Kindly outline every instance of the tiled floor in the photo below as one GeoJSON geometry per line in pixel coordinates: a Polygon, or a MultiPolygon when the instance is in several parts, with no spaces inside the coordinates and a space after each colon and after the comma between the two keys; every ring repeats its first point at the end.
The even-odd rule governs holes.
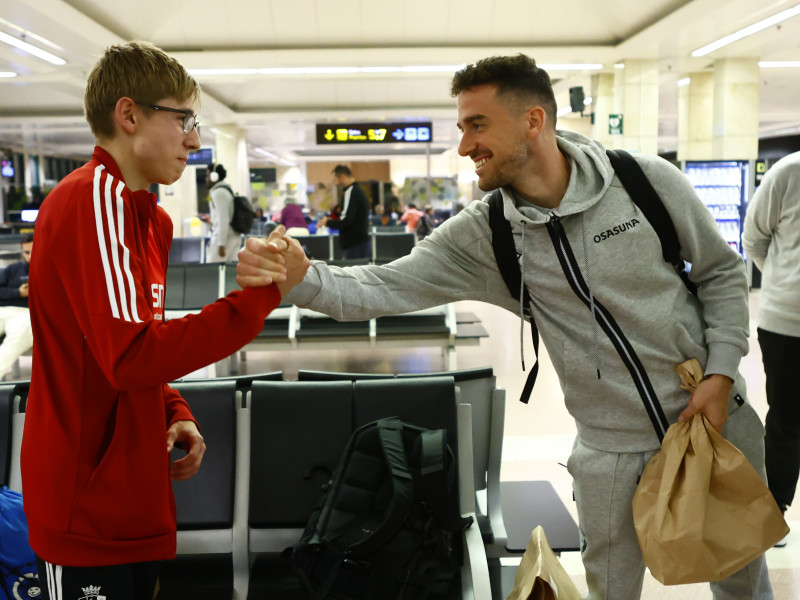
{"type": "MultiPolygon", "coordinates": [[[[574,422],[565,410],[559,385],[545,352],[540,357],[542,364],[534,395],[527,406],[517,401],[526,376],[520,369],[519,348],[519,320],[510,313],[482,303],[465,302],[457,304],[457,311],[474,312],[491,335],[477,346],[457,348],[457,368],[493,366],[499,385],[507,389],[506,423],[502,479],[549,479],[577,521],[577,517],[571,495],[571,481],[565,467],[575,432],[574,422]]],[[[339,350],[252,352],[241,366],[242,372],[284,371],[284,378],[295,379],[298,369],[312,369],[355,372],[421,372],[444,370],[446,366],[439,350],[430,348],[339,350]]],[[[786,548],[768,550],[767,557],[776,600],[800,600],[800,501],[787,511],[786,517],[792,530],[786,548]]],[[[741,364],[748,383],[750,401],[763,419],[767,408],[764,393],[764,378],[759,347],[755,337],[755,322],[751,319],[751,351],[741,364]]],[[[710,600],[712,596],[706,584],[669,587],[663,586],[647,574],[642,600],[710,600]]],[[[587,589],[579,553],[563,553],[560,560],[583,592],[587,589]]],[[[533,352],[529,331],[526,327],[525,336],[527,364],[532,362],[533,352]]],[[[759,294],[751,295],[751,316],[755,315],[759,294]]],[[[29,359],[22,359],[23,378],[29,374],[29,359]]]]}

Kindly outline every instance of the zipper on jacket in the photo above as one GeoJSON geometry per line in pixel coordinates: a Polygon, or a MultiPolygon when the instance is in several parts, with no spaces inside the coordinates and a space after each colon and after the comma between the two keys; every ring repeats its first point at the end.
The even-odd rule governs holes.
{"type": "MultiPolygon", "coordinates": [[[[662,440],[669,425],[653,387],[641,362],[627,338],[608,310],[594,296],[595,319],[611,341],[629,372],[640,396],[660,441],[662,440]]],[[[580,271],[579,264],[572,251],[565,232],[557,215],[552,215],[546,226],[566,278],[574,292],[587,307],[591,308],[592,301],[589,289],[580,271]]]]}

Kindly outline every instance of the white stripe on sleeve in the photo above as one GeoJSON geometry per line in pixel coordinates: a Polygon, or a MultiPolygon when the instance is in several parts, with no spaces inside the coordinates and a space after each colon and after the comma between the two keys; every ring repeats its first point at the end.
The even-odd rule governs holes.
{"type": "Polygon", "coordinates": [[[117,219],[120,245],[123,251],[123,267],[129,288],[130,306],[130,313],[134,322],[140,323],[143,321],[139,318],[136,300],[136,288],[132,272],[130,268],[130,252],[125,243],[124,232],[125,223],[124,216],[124,208],[122,196],[122,191],[124,187],[124,183],[120,181],[116,189],[117,219]]]}
{"type": "Polygon", "coordinates": [[[100,253],[103,266],[109,301],[112,314],[115,318],[120,318],[116,298],[106,246],[105,233],[102,216],[102,209],[101,204],[102,198],[100,188],[101,176],[102,172],[106,168],[102,165],[98,165],[95,170],[93,184],[93,200],[97,234],[100,253]]]}
{"type": "Polygon", "coordinates": [[[119,252],[119,246],[114,216],[114,203],[111,188],[114,180],[112,176],[108,175],[106,180],[105,193],[105,202],[107,221],[108,221],[107,230],[109,236],[111,257],[113,265],[113,269],[117,284],[120,298],[119,302],[122,312],[123,318],[127,321],[131,321],[127,303],[127,296],[120,265],[119,252]]]}

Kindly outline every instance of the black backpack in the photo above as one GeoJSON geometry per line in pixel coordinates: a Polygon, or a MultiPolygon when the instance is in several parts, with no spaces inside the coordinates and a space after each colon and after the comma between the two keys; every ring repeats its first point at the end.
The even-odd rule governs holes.
{"type": "MultiPolygon", "coordinates": [[[[633,201],[643,214],[659,236],[664,260],[672,265],[691,294],[696,294],[696,285],[688,278],[685,261],[681,258],[679,241],[672,221],[661,200],[635,159],[628,153],[622,150],[607,150],[606,152],[618,177],[633,201]]],[[[518,260],[511,227],[503,213],[503,200],[500,190],[495,190],[491,195],[489,201],[489,216],[493,250],[499,269],[512,297],[519,301],[522,292],[525,315],[529,317],[532,331],[534,350],[538,357],[539,336],[533,315],[530,311],[530,298],[527,288],[522,284],[518,260]]],[[[538,359],[528,374],[521,396],[520,401],[527,403],[538,374],[538,359]]]]}
{"type": "Polygon", "coordinates": [[[247,197],[235,194],[230,186],[226,184],[221,186],[231,193],[233,200],[233,211],[230,225],[235,232],[242,234],[249,234],[252,229],[256,214],[250,202],[247,197]]]}
{"type": "Polygon", "coordinates": [[[429,430],[389,418],[364,425],[352,434],[331,481],[324,486],[320,501],[298,543],[286,551],[305,590],[313,600],[422,600],[432,593],[447,591],[458,582],[461,559],[460,533],[472,524],[472,517],[462,518],[458,510],[456,465],[443,429],[429,430]]]}

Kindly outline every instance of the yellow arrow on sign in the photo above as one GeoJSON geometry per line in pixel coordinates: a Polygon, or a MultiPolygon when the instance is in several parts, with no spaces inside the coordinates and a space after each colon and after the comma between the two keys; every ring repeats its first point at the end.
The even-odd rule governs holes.
{"type": "Polygon", "coordinates": [[[326,140],[330,141],[331,140],[334,138],[334,135],[331,129],[328,129],[325,134],[324,136],[326,140]]]}

